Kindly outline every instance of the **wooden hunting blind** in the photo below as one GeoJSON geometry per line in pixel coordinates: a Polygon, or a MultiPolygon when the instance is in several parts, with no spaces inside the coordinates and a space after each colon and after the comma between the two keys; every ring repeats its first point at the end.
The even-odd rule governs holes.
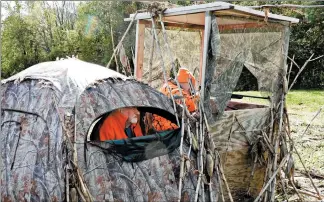
{"type": "MultiPolygon", "coordinates": [[[[136,31],[135,68],[134,74],[137,80],[149,83],[153,87],[158,89],[172,74],[172,68],[176,68],[177,63],[190,69],[198,80],[196,90],[200,90],[201,100],[205,116],[208,132],[222,158],[226,178],[235,201],[246,195],[257,196],[274,171],[279,158],[275,151],[278,146],[278,136],[286,126],[282,122],[283,116],[280,112],[287,89],[286,71],[286,60],[288,49],[290,27],[300,21],[298,19],[270,13],[266,10],[260,11],[245,7],[223,2],[212,3],[167,9],[163,12],[131,14],[125,21],[129,21],[133,19],[137,21],[136,31]],[[233,99],[233,92],[242,72],[242,68],[248,69],[257,80],[258,89],[262,98],[268,100],[268,104],[252,104],[233,99]]],[[[273,201],[273,194],[269,189],[268,199],[273,201]]],[[[272,189],[275,183],[271,183],[272,189]]],[[[228,195],[224,194],[228,201],[228,195]]],[[[223,190],[227,190],[224,185],[223,190]]]]}

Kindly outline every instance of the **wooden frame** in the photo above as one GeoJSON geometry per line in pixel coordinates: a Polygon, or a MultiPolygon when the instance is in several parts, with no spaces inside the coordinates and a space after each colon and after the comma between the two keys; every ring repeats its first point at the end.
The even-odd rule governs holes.
{"type": "MultiPolygon", "coordinates": [[[[243,13],[247,16],[252,16],[264,18],[266,16],[265,12],[252,9],[252,8],[236,5],[225,2],[215,2],[211,3],[181,7],[167,9],[164,13],[164,16],[178,16],[191,14],[198,13],[203,13],[207,11],[228,10],[239,13],[243,14],[243,13]]],[[[298,23],[300,19],[269,13],[268,12],[267,16],[269,20],[287,21],[291,23],[298,23]]],[[[138,13],[135,19],[137,20],[140,19],[150,19],[151,17],[150,13],[146,12],[144,13],[138,13]]],[[[134,15],[135,14],[130,14],[130,18],[126,18],[125,21],[130,21],[134,15]]]]}
{"type": "MultiPolygon", "coordinates": [[[[165,25],[166,29],[182,28],[191,31],[202,31],[201,49],[200,58],[200,68],[198,83],[203,90],[204,86],[204,74],[206,66],[207,45],[208,43],[211,19],[211,14],[213,13],[217,16],[223,17],[230,16],[236,16],[245,19],[237,22],[239,23],[221,24],[218,25],[220,31],[267,27],[277,26],[282,27],[284,23],[298,23],[299,19],[269,13],[267,16],[268,22],[262,21],[265,16],[264,12],[251,9],[251,8],[239,6],[223,2],[215,2],[213,3],[205,4],[183,7],[167,9],[164,13],[162,19],[165,25]]],[[[140,13],[136,15],[137,23],[136,32],[135,63],[134,73],[136,80],[142,81],[144,56],[144,50],[145,28],[147,27],[151,28],[151,15],[148,13],[140,13]]],[[[128,21],[135,15],[131,13],[130,18],[124,20],[128,21]]],[[[157,23],[156,28],[162,28],[157,23]]]]}
{"type": "Polygon", "coordinates": [[[205,14],[205,25],[203,42],[202,47],[203,45],[202,62],[200,68],[200,75],[199,73],[200,79],[200,83],[201,89],[202,89],[200,93],[201,93],[200,97],[201,99],[201,103],[205,103],[203,101],[204,98],[205,74],[207,63],[207,55],[209,38],[211,27],[211,13],[210,11],[206,11],[205,14]]]}
{"type": "Polygon", "coordinates": [[[134,73],[135,79],[139,80],[139,82],[142,78],[143,71],[144,53],[144,48],[145,30],[145,25],[143,22],[143,20],[139,20],[137,22],[136,31],[136,35],[135,54],[135,63],[134,73]]]}

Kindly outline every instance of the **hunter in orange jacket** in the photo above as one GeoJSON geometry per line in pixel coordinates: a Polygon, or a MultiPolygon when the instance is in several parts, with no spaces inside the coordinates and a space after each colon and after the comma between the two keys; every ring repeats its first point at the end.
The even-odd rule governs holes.
{"type": "Polygon", "coordinates": [[[126,108],[118,109],[112,112],[106,119],[100,129],[100,141],[124,139],[129,138],[129,136],[134,137],[136,137],[143,136],[141,128],[138,122],[139,111],[135,108],[126,108]]]}
{"type": "MultiPolygon", "coordinates": [[[[197,98],[196,96],[192,96],[190,95],[190,91],[189,78],[190,80],[192,85],[195,86],[195,80],[194,76],[190,73],[188,69],[184,68],[180,68],[177,75],[177,78],[180,85],[182,94],[185,99],[185,103],[190,113],[191,113],[195,112],[197,108],[195,103],[197,98]]],[[[172,123],[168,120],[162,117],[157,115],[153,115],[153,120],[152,124],[155,129],[155,130],[159,131],[173,129],[179,128],[176,124],[172,123]]],[[[180,97],[180,92],[175,82],[171,81],[168,81],[168,83],[163,85],[160,91],[164,94],[170,97],[170,93],[168,88],[167,85],[169,85],[171,92],[172,95],[179,95],[180,97]]]]}

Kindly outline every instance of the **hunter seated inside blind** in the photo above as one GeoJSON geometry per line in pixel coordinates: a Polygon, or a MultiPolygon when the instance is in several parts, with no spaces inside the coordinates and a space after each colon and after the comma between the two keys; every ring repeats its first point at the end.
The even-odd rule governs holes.
{"type": "Polygon", "coordinates": [[[113,111],[109,114],[109,115],[104,121],[101,127],[99,132],[100,136],[100,141],[113,140],[123,139],[135,137],[143,136],[142,130],[139,123],[139,118],[140,112],[134,107],[128,107],[126,108],[117,109],[113,111]]]}
{"type": "MultiPolygon", "coordinates": [[[[186,68],[185,67],[181,67],[178,71],[177,75],[177,79],[180,85],[181,90],[180,88],[179,90],[178,87],[176,83],[173,79],[169,79],[167,83],[164,83],[160,90],[163,94],[169,97],[170,97],[172,93],[173,96],[177,95],[178,96],[182,94],[184,98],[185,104],[190,113],[195,117],[198,117],[197,108],[196,104],[199,98],[198,94],[194,93],[195,82],[196,82],[195,78],[191,72],[186,68]],[[169,92],[168,85],[170,88],[171,92],[169,92]]],[[[178,126],[167,119],[158,115],[154,114],[152,124],[156,131],[160,131],[176,129],[178,128],[178,126]]],[[[181,104],[180,100],[179,99],[176,103],[181,104]]]]}

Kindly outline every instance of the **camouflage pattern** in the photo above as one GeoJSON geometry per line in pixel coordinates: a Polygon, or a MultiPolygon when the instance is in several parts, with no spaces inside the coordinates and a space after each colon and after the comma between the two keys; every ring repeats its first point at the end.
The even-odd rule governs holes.
{"type": "MultiPolygon", "coordinates": [[[[103,67],[76,59],[67,59],[53,62],[46,62],[35,65],[1,82],[1,116],[2,120],[0,140],[1,144],[1,200],[6,201],[64,201],[77,190],[80,198],[85,197],[84,190],[88,190],[93,201],[178,201],[180,158],[179,148],[169,154],[134,163],[126,162],[116,156],[88,143],[88,130],[99,116],[118,108],[131,106],[156,108],[174,116],[175,112],[172,103],[166,96],[147,85],[103,67]]],[[[264,33],[258,33],[258,44],[265,44],[266,47],[256,45],[254,50],[263,53],[246,52],[246,47],[250,47],[251,43],[242,46],[238,44],[247,42],[243,37],[233,40],[234,34],[221,33],[219,39],[216,20],[213,16],[212,30],[214,34],[211,39],[212,47],[208,66],[207,77],[204,108],[209,125],[210,138],[206,142],[213,140],[217,151],[224,152],[233,159],[245,160],[240,168],[237,161],[224,162],[225,175],[236,167],[240,169],[239,178],[236,173],[227,174],[230,189],[234,188],[232,194],[237,194],[238,187],[246,193],[250,186],[250,178],[249,149],[261,132],[269,130],[270,108],[264,108],[252,110],[239,110],[223,113],[240,74],[243,64],[258,78],[259,89],[275,94],[280,88],[276,75],[283,69],[284,65],[277,65],[278,60],[271,60],[281,54],[281,39],[286,36],[277,29],[267,43],[263,43],[264,33]],[[215,111],[209,105],[208,98],[214,98],[217,107],[215,111]],[[264,60],[267,54],[271,55],[270,59],[264,60]],[[219,42],[224,49],[218,50],[219,42]],[[273,67],[274,73],[267,72],[273,67]],[[235,57],[244,52],[243,57],[235,57]],[[268,51],[261,52],[264,48],[268,51]]],[[[197,155],[193,150],[186,164],[186,170],[181,193],[181,201],[194,201],[198,176],[197,155]]],[[[199,191],[199,201],[211,201],[210,196],[214,199],[219,199],[221,182],[216,173],[210,180],[203,176],[204,192],[199,191]],[[208,185],[212,188],[213,192],[209,194],[208,185]]],[[[184,141],[183,149],[187,155],[189,148],[188,141],[184,141]]],[[[254,187],[253,197],[258,193],[260,186],[254,187]]],[[[253,34],[246,34],[246,38],[252,38],[253,34]]],[[[265,173],[260,169],[260,177],[265,173]]],[[[262,182],[262,178],[258,178],[258,183],[262,182]]],[[[208,157],[205,152],[204,159],[208,157]]],[[[235,200],[241,197],[235,196],[235,200]]]]}
{"type": "MultiPolygon", "coordinates": [[[[66,179],[71,169],[72,149],[69,145],[69,140],[77,150],[77,165],[94,200],[123,201],[176,201],[178,196],[178,188],[180,164],[179,150],[175,150],[171,154],[136,163],[128,163],[105,152],[99,148],[86,143],[88,130],[93,121],[102,114],[121,107],[130,106],[141,106],[158,108],[168,112],[174,114],[171,101],[161,93],[146,85],[126,77],[103,67],[75,59],[68,59],[52,62],[40,63],[2,82],[1,100],[2,108],[2,120],[1,147],[5,149],[1,150],[1,197],[3,201],[62,201],[66,199],[67,191],[72,192],[70,188],[74,188],[74,179],[66,179]]],[[[185,201],[193,200],[197,175],[194,171],[196,155],[192,152],[191,158],[192,170],[188,170],[184,183],[183,195],[185,201]]],[[[217,188],[217,181],[212,179],[215,191],[217,188]]],[[[206,198],[210,197],[206,192],[206,198]]],[[[184,146],[187,151],[188,146],[184,146]]]]}

